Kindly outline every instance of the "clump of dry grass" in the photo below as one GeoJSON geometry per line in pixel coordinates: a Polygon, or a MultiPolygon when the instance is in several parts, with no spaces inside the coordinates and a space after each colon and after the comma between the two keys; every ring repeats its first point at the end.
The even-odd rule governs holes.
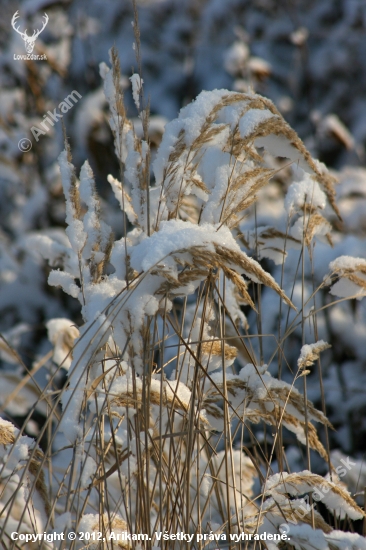
{"type": "MultiPolygon", "coordinates": [[[[57,364],[69,367],[67,386],[49,402],[49,439],[44,456],[28,438],[15,466],[25,473],[9,472],[9,450],[15,451],[22,438],[6,423],[0,431],[3,458],[2,479],[24,494],[23,510],[36,509],[38,493],[45,506],[31,527],[47,530],[55,525],[63,531],[147,533],[148,541],[117,543],[122,548],[169,548],[171,543],[160,542],[155,533],[220,533],[228,542],[230,533],[278,531],[280,524],[291,520],[291,513],[302,505],[286,496],[315,491],[325,484],[343,512],[354,520],[365,516],[346,491],[333,482],[311,473],[289,474],[283,471],[287,456],[280,440],[283,427],[294,434],[309,455],[312,448],[327,462],[330,454],[320,441],[313,421],[332,428],[323,411],[319,411],[294,385],[328,346],[324,341],[302,347],[293,384],[271,376],[247,337],[247,321],[239,305],[244,302],[261,318],[260,285],[274,291],[289,309],[296,310],[291,299],[268,272],[236,243],[239,223],[255,203],[258,193],[274,175],[264,151],[295,161],[325,193],[333,210],[337,213],[332,179],[321,165],[313,160],[301,141],[270,101],[257,95],[220,91],[204,93],[167,128],[154,168],[155,185],[150,186],[150,154],[148,136],[148,106],[141,107],[144,127],[144,138],[137,137],[127,116],[119,86],[120,74],[117,52],[111,49],[112,70],[104,65],[101,71],[111,112],[111,125],[121,169],[120,182],[110,175],[109,181],[124,213],[124,237],[116,242],[108,225],[102,220],[91,168],[86,161],[77,180],[67,140],[59,161],[66,200],[69,248],[44,237],[33,239],[43,256],[63,269],[51,271],[49,282],[80,300],[84,324],[79,330],[59,321],[48,326],[57,364]],[[257,442],[255,424],[271,425],[275,438],[265,446],[257,442]],[[226,334],[229,325],[241,345],[234,348],[226,334]],[[253,488],[257,476],[263,484],[262,493],[255,498],[253,488]],[[271,464],[275,456],[282,472],[274,479],[271,464]],[[210,172],[208,160],[221,159],[210,172]],[[255,296],[244,276],[256,290],[255,296]],[[192,116],[197,124],[192,133],[192,116]]],[[[305,198],[291,227],[303,226],[297,237],[271,227],[258,232],[255,244],[286,256],[286,247],[293,243],[304,254],[319,233],[328,237],[329,228],[319,206],[305,198]]],[[[9,537],[9,529],[30,529],[28,515],[19,513],[16,497],[8,499],[1,516],[3,537],[9,537]]],[[[332,529],[315,510],[308,510],[299,521],[332,536],[332,529]]],[[[351,271],[336,266],[333,271],[358,285],[354,272],[365,273],[360,263],[351,271]]],[[[38,399],[46,399],[52,379],[38,399]]],[[[251,236],[243,242],[249,250],[251,236]]],[[[304,317],[304,302],[298,315],[304,317]]]]}

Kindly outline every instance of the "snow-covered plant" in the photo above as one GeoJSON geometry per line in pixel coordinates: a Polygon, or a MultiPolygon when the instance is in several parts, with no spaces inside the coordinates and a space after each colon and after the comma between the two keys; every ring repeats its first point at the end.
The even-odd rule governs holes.
{"type": "Polygon", "coordinates": [[[45,481],[43,453],[37,446],[34,440],[21,434],[10,422],[0,419],[0,483],[2,510],[1,518],[2,540],[8,548],[12,544],[11,533],[17,531],[23,534],[41,533],[51,513],[51,508],[45,481]]]}
{"type": "MultiPolygon", "coordinates": [[[[317,409],[307,397],[306,378],[314,362],[330,346],[321,339],[305,344],[305,310],[310,299],[302,295],[298,312],[292,298],[258,260],[267,257],[282,266],[290,249],[297,251],[304,271],[306,250],[312,258],[316,239],[331,243],[331,227],[324,212],[328,208],[338,215],[332,178],[323,165],[313,159],[300,139],[269,100],[254,93],[242,93],[219,90],[201,93],[194,102],[182,109],[177,119],[167,124],[163,139],[151,168],[147,128],[149,116],[142,102],[142,78],[134,74],[133,91],[144,130],[142,138],[136,134],[124,108],[117,54],[111,50],[112,70],[103,63],[101,73],[111,114],[110,123],[121,168],[120,181],[111,174],[108,179],[122,210],[123,238],[116,240],[109,225],[102,218],[92,170],[87,160],[77,176],[67,141],[59,160],[66,205],[67,243],[48,235],[32,235],[32,244],[53,267],[47,282],[80,301],[83,324],[78,328],[65,318],[48,322],[49,337],[54,345],[54,362],[68,369],[67,385],[51,399],[45,389],[51,419],[57,419],[50,428],[45,461],[34,444],[10,434],[2,445],[7,456],[1,475],[17,486],[15,494],[26,500],[24,510],[36,505],[35,499],[46,491],[43,473],[36,459],[48,470],[49,485],[43,518],[36,518],[41,530],[49,529],[101,532],[105,538],[120,532],[148,534],[145,548],[165,548],[159,533],[211,534],[211,541],[230,541],[230,534],[246,533],[258,536],[262,531],[280,535],[304,493],[326,492],[325,506],[340,518],[361,519],[365,514],[336,479],[331,464],[329,481],[307,470],[293,475],[287,472],[282,446],[285,427],[304,447],[310,468],[310,449],[316,450],[326,465],[330,454],[321,442],[313,422],[332,428],[324,412],[317,409]],[[275,356],[282,362],[285,338],[300,324],[304,343],[297,351],[298,361],[291,365],[296,372],[292,384],[271,374],[262,356],[249,339],[248,320],[241,305],[251,308],[260,326],[263,318],[262,295],[271,295],[290,321],[280,328],[275,356]],[[278,227],[260,226],[242,232],[242,221],[257,208],[256,202],[277,172],[273,159],[286,158],[293,167],[293,179],[284,202],[284,220],[278,227]],[[271,449],[257,447],[257,424],[271,425],[271,449]],[[254,484],[257,477],[263,484],[262,494],[255,498],[254,484]],[[274,456],[281,471],[276,475],[271,469],[274,456]],[[303,393],[294,386],[298,379],[305,381],[303,393]]],[[[339,535],[311,505],[290,529],[292,548],[310,548],[313,539],[321,541],[321,548],[345,548],[344,540],[356,540],[354,535],[339,535]]],[[[364,262],[339,260],[330,265],[333,273],[364,290],[364,262]]],[[[3,533],[30,529],[28,515],[17,516],[15,498],[6,501],[3,533]]],[[[285,547],[279,537],[266,547],[285,547]]],[[[135,539],[121,547],[139,547],[135,539]]],[[[15,429],[8,427],[6,433],[15,434],[15,429]]],[[[177,542],[175,548],[187,547],[177,542]]]]}

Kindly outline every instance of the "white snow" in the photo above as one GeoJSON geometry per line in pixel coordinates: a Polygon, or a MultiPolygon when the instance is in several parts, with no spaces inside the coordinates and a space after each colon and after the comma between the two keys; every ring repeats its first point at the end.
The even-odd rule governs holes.
{"type": "Polygon", "coordinates": [[[279,118],[267,109],[249,109],[241,118],[239,122],[239,127],[240,133],[242,138],[246,138],[255,132],[258,126],[264,122],[272,118],[279,118]]]}
{"type": "Polygon", "coordinates": [[[66,232],[72,247],[75,252],[80,253],[84,245],[86,237],[84,231],[82,222],[77,217],[74,206],[70,197],[71,183],[75,177],[74,172],[74,168],[71,163],[68,162],[67,157],[67,152],[63,151],[59,156],[59,163],[62,181],[66,202],[66,221],[68,225],[66,232]]]}
{"type": "Polygon", "coordinates": [[[66,272],[58,270],[52,270],[49,275],[48,280],[48,284],[51,286],[61,287],[65,292],[75,298],[78,298],[80,293],[80,288],[75,284],[73,276],[66,272]]]}
{"type": "MultiPolygon", "coordinates": [[[[329,292],[333,295],[342,298],[349,298],[353,297],[360,300],[366,295],[366,260],[363,258],[343,255],[332,261],[329,265],[330,273],[335,273],[339,275],[339,280],[334,283],[329,292]],[[352,280],[352,276],[353,274],[360,280],[361,284],[358,284],[356,280],[352,280]]],[[[328,281],[329,276],[325,276],[323,280],[328,281]]]]}
{"type": "Polygon", "coordinates": [[[288,214],[291,215],[296,212],[301,210],[305,204],[311,205],[315,208],[324,209],[326,205],[326,194],[320,189],[319,185],[311,175],[298,168],[297,172],[301,178],[301,181],[296,181],[289,186],[285,200],[285,207],[288,214]]]}
{"type": "Polygon", "coordinates": [[[97,470],[97,465],[94,459],[90,456],[88,456],[85,461],[85,462],[82,463],[82,470],[80,480],[80,484],[81,488],[86,488],[91,482],[97,470]]]}
{"type": "Polygon", "coordinates": [[[133,97],[136,107],[139,111],[140,105],[140,96],[142,88],[143,82],[144,82],[142,78],[141,78],[139,74],[134,73],[129,79],[130,79],[132,85],[132,89],[133,97]]]}

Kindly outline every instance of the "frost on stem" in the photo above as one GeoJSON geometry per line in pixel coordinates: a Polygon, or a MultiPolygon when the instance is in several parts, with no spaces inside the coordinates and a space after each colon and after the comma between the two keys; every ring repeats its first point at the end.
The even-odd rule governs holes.
{"type": "Polygon", "coordinates": [[[132,89],[133,97],[137,110],[141,109],[140,108],[140,96],[142,88],[143,80],[139,75],[135,73],[130,78],[131,83],[132,85],[132,89]]]}

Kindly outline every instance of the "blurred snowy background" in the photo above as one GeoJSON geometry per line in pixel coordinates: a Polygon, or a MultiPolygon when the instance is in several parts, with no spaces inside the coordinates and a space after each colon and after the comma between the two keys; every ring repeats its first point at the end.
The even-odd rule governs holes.
{"type": "MultiPolygon", "coordinates": [[[[64,241],[65,209],[57,158],[63,148],[62,125],[58,122],[36,142],[30,128],[40,125],[48,110],[52,111],[75,89],[82,97],[63,118],[78,174],[82,162],[87,158],[95,174],[104,216],[119,238],[122,234],[122,215],[107,180],[107,174],[119,175],[99,69],[99,62],[109,62],[108,51],[115,44],[121,59],[125,100],[137,132],[142,132],[128,78],[138,69],[134,47],[133,12],[130,0],[25,0],[21,2],[1,0],[0,65],[0,331],[17,350],[20,356],[12,355],[4,341],[0,341],[1,374],[0,402],[4,403],[26,371],[42,360],[47,367],[35,374],[40,386],[48,370],[52,371],[51,346],[47,336],[46,322],[55,317],[69,318],[78,325],[82,322],[78,302],[46,283],[50,268],[32,248],[31,237],[35,232],[42,232],[64,241]],[[44,12],[50,21],[35,42],[34,54],[46,54],[47,61],[18,60],[13,55],[25,55],[24,41],[10,24],[16,9],[19,13],[18,25],[30,33],[41,26],[44,12]],[[18,149],[18,141],[24,138],[31,139],[32,149],[24,154],[18,149]]],[[[342,254],[365,257],[366,209],[366,2],[362,0],[142,0],[138,2],[141,39],[142,75],[151,110],[150,138],[155,147],[159,145],[165,124],[202,91],[218,88],[241,91],[252,89],[270,98],[297,132],[315,158],[325,162],[338,178],[337,201],[343,220],[332,219],[334,248],[319,243],[316,249],[314,274],[308,269],[306,275],[309,289],[319,284],[328,270],[328,263],[342,254]]],[[[366,449],[366,301],[353,300],[325,310],[319,317],[319,336],[333,345],[322,363],[328,416],[337,430],[331,434],[331,447],[361,460],[366,449]]],[[[274,225],[283,215],[283,197],[288,175],[285,168],[264,191],[256,218],[260,225],[274,225]]],[[[5,414],[19,424],[33,401],[37,388],[29,382],[15,400],[7,404],[5,414]]],[[[263,291],[264,333],[277,332],[278,303],[263,291]]],[[[301,344],[301,332],[295,332],[288,340],[286,352],[287,361],[296,361],[301,344]]],[[[309,396],[320,409],[319,379],[316,370],[308,378],[309,396]]],[[[40,406],[27,428],[30,435],[36,434],[45,412],[40,406]]],[[[292,281],[296,265],[290,258],[286,264],[284,286],[292,281]]],[[[289,441],[290,447],[289,459],[293,465],[301,461],[301,451],[289,441]]],[[[266,259],[266,266],[280,282],[281,267],[266,259]]],[[[318,308],[329,303],[331,297],[325,292],[319,295],[318,308]]],[[[273,344],[264,340],[264,359],[271,355],[273,344]]],[[[242,231],[254,228],[254,218],[245,220],[242,231]]],[[[250,331],[255,332],[257,328],[249,313],[250,331]]]]}

